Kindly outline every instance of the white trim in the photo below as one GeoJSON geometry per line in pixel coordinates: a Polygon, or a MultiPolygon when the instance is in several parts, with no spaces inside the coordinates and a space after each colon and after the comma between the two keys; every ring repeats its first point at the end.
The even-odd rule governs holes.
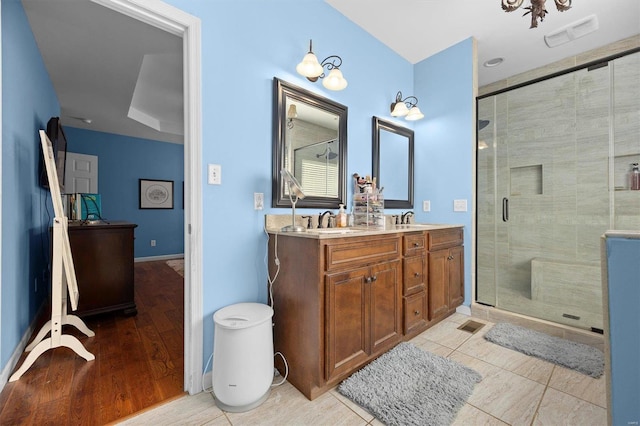
{"type": "MultiPolygon", "coordinates": [[[[2,263],[3,259],[2,252],[2,210],[3,206],[2,199],[2,156],[3,138],[2,140],[3,129],[2,114],[3,116],[2,99],[2,55],[2,33],[1,16],[2,18],[1,1],[0,3],[0,330],[2,330],[2,286],[2,263]]],[[[9,377],[7,372],[5,378],[5,372],[3,371],[0,377],[0,384],[1,382],[0,391],[3,388],[9,377]]],[[[2,354],[2,341],[0,338],[0,354],[2,354]]],[[[11,360],[5,365],[14,365],[11,360]]]]}
{"type": "Polygon", "coordinates": [[[25,331],[22,337],[1,373],[0,374],[0,392],[4,389],[14,368],[18,363],[32,335],[37,329],[36,327],[39,320],[44,314],[45,306],[47,304],[42,304],[29,327],[25,331]]]}
{"type": "Polygon", "coordinates": [[[471,316],[471,310],[469,306],[463,305],[461,305],[456,308],[456,313],[459,313],[467,316],[471,316]]]}
{"type": "Polygon", "coordinates": [[[182,259],[184,258],[184,254],[170,254],[168,255],[161,255],[155,256],[139,257],[135,258],[134,261],[136,263],[140,262],[159,261],[165,260],[182,259]]]}
{"type": "Polygon", "coordinates": [[[158,0],[92,0],[92,1],[153,26],[179,36],[183,38],[184,100],[184,156],[185,178],[185,223],[184,236],[185,240],[184,355],[184,387],[191,395],[202,391],[203,342],[202,319],[202,214],[201,151],[202,132],[201,119],[201,26],[200,19],[158,0]]]}

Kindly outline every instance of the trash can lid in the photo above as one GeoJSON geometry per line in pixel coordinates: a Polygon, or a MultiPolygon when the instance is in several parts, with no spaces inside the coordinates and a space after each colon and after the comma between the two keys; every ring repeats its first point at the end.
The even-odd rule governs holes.
{"type": "Polygon", "coordinates": [[[235,329],[242,329],[255,326],[269,320],[273,315],[273,310],[269,305],[258,303],[237,303],[239,304],[230,305],[220,309],[214,313],[213,318],[215,324],[224,328],[235,329]]]}

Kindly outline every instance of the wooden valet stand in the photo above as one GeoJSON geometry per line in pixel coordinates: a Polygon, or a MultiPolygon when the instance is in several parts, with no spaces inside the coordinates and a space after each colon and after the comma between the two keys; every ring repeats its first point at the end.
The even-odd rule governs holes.
{"type": "Polygon", "coordinates": [[[72,325],[87,336],[91,337],[95,335],[78,316],[67,314],[67,293],[71,302],[72,310],[77,310],[79,294],[68,234],[68,219],[64,213],[52,146],[51,142],[44,131],[40,130],[40,137],[54,210],[53,231],[52,279],[51,319],[42,327],[34,340],[25,348],[25,352],[30,352],[19,369],[10,377],[9,382],[17,381],[42,354],[48,350],[63,346],[71,349],[77,354],[88,361],[94,360],[95,356],[87,350],[75,336],[63,334],[62,329],[64,325],[72,325]],[[50,337],[44,337],[50,333],[50,337]]]}

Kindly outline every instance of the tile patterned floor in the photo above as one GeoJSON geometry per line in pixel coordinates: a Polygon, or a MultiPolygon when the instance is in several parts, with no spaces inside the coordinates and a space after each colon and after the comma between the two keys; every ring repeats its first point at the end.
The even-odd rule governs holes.
{"type": "MultiPolygon", "coordinates": [[[[483,378],[455,419],[453,425],[591,425],[598,426],[607,424],[605,378],[596,379],[502,347],[486,341],[483,336],[493,324],[483,319],[471,318],[486,325],[474,334],[458,330],[458,326],[471,317],[455,314],[413,339],[412,343],[428,351],[447,357],[475,369],[483,378]]],[[[186,396],[134,417],[121,421],[121,425],[249,425],[381,425],[372,415],[339,394],[335,389],[322,395],[313,401],[309,401],[290,384],[273,388],[267,401],[256,409],[243,413],[228,413],[217,409],[210,393],[186,396]]]]}

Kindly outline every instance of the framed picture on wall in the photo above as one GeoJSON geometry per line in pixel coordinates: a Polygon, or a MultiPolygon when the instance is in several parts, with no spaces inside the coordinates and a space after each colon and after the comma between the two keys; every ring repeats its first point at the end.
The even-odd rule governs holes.
{"type": "Polygon", "coordinates": [[[173,181],[148,179],[139,179],[139,209],[173,209],[173,181]]]}

